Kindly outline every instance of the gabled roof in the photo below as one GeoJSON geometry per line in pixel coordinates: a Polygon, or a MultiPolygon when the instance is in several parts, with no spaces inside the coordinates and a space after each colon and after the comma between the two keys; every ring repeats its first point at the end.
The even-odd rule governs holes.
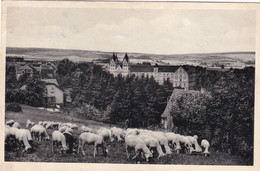
{"type": "Polygon", "coordinates": [[[56,79],[42,79],[41,81],[45,82],[47,84],[51,84],[49,83],[54,84],[58,86],[59,86],[59,85],[56,79]]]}

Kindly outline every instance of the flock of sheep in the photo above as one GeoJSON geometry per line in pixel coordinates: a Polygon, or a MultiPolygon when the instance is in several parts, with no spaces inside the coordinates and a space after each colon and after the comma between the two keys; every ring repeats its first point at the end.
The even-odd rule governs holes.
{"type": "Polygon", "coordinates": [[[51,138],[52,144],[51,148],[53,153],[55,148],[61,152],[78,153],[86,154],[84,150],[86,145],[94,145],[94,158],[98,152],[98,149],[101,148],[104,156],[108,156],[108,150],[107,143],[115,141],[120,142],[124,142],[125,145],[127,158],[132,160],[138,157],[143,158],[149,162],[149,158],[157,156],[157,159],[167,155],[171,155],[174,151],[178,154],[182,151],[188,154],[200,153],[206,156],[210,154],[208,150],[210,146],[209,142],[204,139],[201,142],[201,148],[198,142],[198,135],[190,136],[185,136],[171,132],[164,132],[133,128],[129,128],[125,130],[120,128],[114,127],[110,129],[102,127],[95,131],[88,127],[84,126],[78,129],[78,125],[70,123],[65,123],[49,121],[41,121],[36,124],[27,119],[26,129],[20,128],[20,124],[12,120],[6,121],[5,132],[5,144],[12,143],[19,147],[22,151],[28,151],[33,148],[31,147],[32,141],[46,141],[50,139],[50,137],[47,132],[47,128],[53,130],[51,138]],[[74,131],[80,129],[81,134],[76,139],[73,135],[74,131]],[[75,144],[78,144],[78,149],[77,151],[73,148],[75,144]],[[133,149],[135,153],[132,158],[130,154],[133,149]],[[202,147],[205,149],[203,152],[202,147]]]}

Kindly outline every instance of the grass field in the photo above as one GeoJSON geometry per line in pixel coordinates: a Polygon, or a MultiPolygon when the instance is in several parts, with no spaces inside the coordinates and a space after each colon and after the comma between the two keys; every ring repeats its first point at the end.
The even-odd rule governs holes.
{"type": "MultiPolygon", "coordinates": [[[[108,144],[109,153],[107,158],[99,154],[96,158],[93,158],[93,146],[87,146],[86,156],[83,156],[82,153],[77,154],[73,154],[51,153],[51,141],[44,142],[33,142],[34,151],[31,153],[22,152],[14,149],[9,150],[5,150],[5,161],[35,162],[60,162],[101,163],[119,163],[132,164],[136,161],[131,161],[126,158],[124,143],[113,142],[108,144]]],[[[26,123],[27,119],[37,123],[40,121],[50,121],[71,122],[76,123],[79,127],[83,124],[94,129],[95,130],[102,126],[103,127],[109,127],[114,125],[103,124],[104,123],[87,120],[84,120],[70,116],[66,116],[62,113],[51,113],[45,110],[40,110],[36,108],[24,105],[22,105],[23,113],[6,112],[5,117],[6,120],[14,119],[15,121],[19,122],[22,128],[25,128],[26,123]]],[[[173,154],[173,155],[161,158],[159,160],[155,159],[151,159],[149,163],[152,164],[167,164],[190,165],[247,165],[242,157],[232,156],[226,153],[221,152],[217,152],[211,151],[210,157],[207,157],[199,155],[173,154]]],[[[75,131],[74,135],[76,138],[80,134],[79,131],[75,131]]],[[[48,133],[50,136],[53,130],[48,130],[48,133]]],[[[140,163],[144,164],[147,162],[143,161],[140,163]]]]}

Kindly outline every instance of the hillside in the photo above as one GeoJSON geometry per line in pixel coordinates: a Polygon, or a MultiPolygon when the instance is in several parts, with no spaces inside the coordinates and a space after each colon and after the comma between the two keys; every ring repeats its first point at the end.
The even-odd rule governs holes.
{"type": "MultiPolygon", "coordinates": [[[[130,57],[131,62],[135,63],[145,61],[155,62],[162,63],[177,64],[181,63],[184,64],[194,63],[198,64],[201,62],[224,61],[228,60],[229,61],[233,61],[248,62],[248,61],[255,62],[255,52],[239,52],[217,53],[208,53],[186,54],[179,54],[167,55],[136,53],[131,53],[127,53],[130,57]]],[[[99,59],[108,59],[113,52],[92,51],[82,50],[60,49],[36,48],[19,48],[7,47],[6,52],[7,55],[12,55],[21,56],[30,59],[55,60],[59,60],[67,58],[75,62],[84,61],[91,61],[99,59]]],[[[121,61],[124,56],[125,52],[116,53],[121,61]]]]}

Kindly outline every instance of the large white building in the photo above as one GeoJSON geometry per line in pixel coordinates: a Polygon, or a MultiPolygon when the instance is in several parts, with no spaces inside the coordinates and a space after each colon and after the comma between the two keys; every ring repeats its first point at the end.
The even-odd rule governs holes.
{"type": "Polygon", "coordinates": [[[151,77],[152,75],[154,78],[158,83],[163,84],[164,81],[168,79],[173,85],[173,87],[178,87],[186,89],[194,89],[196,84],[196,78],[197,76],[194,67],[182,66],[157,65],[143,64],[130,64],[130,61],[128,56],[126,53],[123,59],[122,63],[120,63],[115,53],[113,53],[113,55],[110,60],[109,72],[116,76],[120,74],[123,76],[127,76],[128,74],[135,75],[141,77],[142,75],[146,77],[147,76],[151,77]]]}

